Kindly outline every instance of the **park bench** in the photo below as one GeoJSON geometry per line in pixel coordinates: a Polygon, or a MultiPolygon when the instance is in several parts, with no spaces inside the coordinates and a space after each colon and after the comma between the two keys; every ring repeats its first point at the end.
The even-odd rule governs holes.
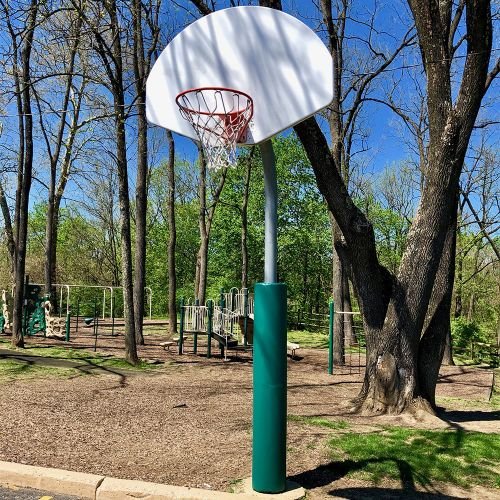
{"type": "Polygon", "coordinates": [[[179,339],[178,337],[174,337],[171,341],[165,341],[158,344],[166,350],[170,351],[170,347],[173,346],[178,346],[179,339]]]}
{"type": "Polygon", "coordinates": [[[295,343],[287,342],[287,353],[291,355],[292,358],[295,358],[296,352],[299,348],[300,350],[300,345],[295,343]]]}

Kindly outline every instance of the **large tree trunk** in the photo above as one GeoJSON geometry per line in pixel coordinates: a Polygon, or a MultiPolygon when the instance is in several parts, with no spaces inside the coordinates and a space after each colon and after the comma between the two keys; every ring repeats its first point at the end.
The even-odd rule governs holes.
{"type": "Polygon", "coordinates": [[[112,84],[113,90],[115,121],[116,147],[116,158],[118,178],[118,190],[120,214],[120,226],[122,266],[122,281],[124,300],[125,342],[126,360],[133,364],[137,364],[139,360],[137,354],[135,331],[134,306],[133,299],[133,281],[131,239],[130,208],[127,161],[127,150],[125,126],[125,105],[123,81],[122,53],[119,23],[117,17],[117,8],[114,0],[108,6],[113,36],[112,50],[115,68],[114,77],[112,84]]]}
{"type": "MultiPolygon", "coordinates": [[[[454,210],[450,219],[440,263],[434,284],[427,315],[424,326],[424,332],[420,341],[418,356],[419,394],[435,408],[435,390],[440,369],[448,341],[451,336],[450,324],[451,302],[454,281],[455,265],[454,259],[456,247],[456,210],[454,210]]],[[[451,358],[451,346],[449,346],[449,355],[451,358]]]]}
{"type": "Polygon", "coordinates": [[[241,227],[241,245],[242,263],[241,286],[243,288],[248,288],[248,275],[249,267],[248,244],[248,205],[250,190],[251,171],[253,160],[253,150],[246,163],[243,195],[241,209],[242,226],[241,227]]]}
{"type": "Polygon", "coordinates": [[[423,398],[419,386],[418,358],[420,338],[440,261],[450,220],[454,215],[458,181],[470,136],[488,80],[487,70],[491,43],[491,24],[489,2],[471,1],[467,4],[468,55],[461,86],[454,106],[451,99],[448,31],[442,31],[443,21],[449,28],[451,21],[451,11],[443,17],[430,4],[409,0],[416,23],[427,76],[429,124],[429,163],[426,169],[426,179],[418,211],[409,234],[406,249],[386,307],[373,294],[384,298],[384,272],[378,273],[373,243],[365,239],[373,236],[372,230],[351,205],[350,200],[328,157],[327,144],[323,144],[315,124],[308,120],[295,127],[313,165],[319,185],[344,235],[352,263],[352,271],[361,306],[367,338],[367,365],[364,383],[358,401],[359,407],[379,411],[397,412],[414,407],[414,403],[421,401],[429,410],[431,402],[423,398]]]}
{"type": "Polygon", "coordinates": [[[166,133],[169,146],[168,171],[168,224],[169,230],[168,253],[168,266],[169,288],[168,304],[169,318],[169,330],[171,334],[177,333],[177,319],[176,300],[177,280],[175,264],[176,240],[175,200],[175,145],[172,133],[167,130],[166,133]]]}
{"type": "Polygon", "coordinates": [[[336,312],[334,316],[334,333],[333,356],[335,365],[345,365],[345,345],[344,322],[343,306],[344,300],[343,288],[344,276],[342,263],[338,253],[335,249],[340,243],[340,230],[331,216],[332,228],[332,245],[333,249],[332,268],[332,293],[336,312]]]}
{"type": "MultiPolygon", "coordinates": [[[[80,37],[76,36],[72,47],[65,92],[62,105],[62,116],[58,129],[54,152],[51,151],[51,142],[48,138],[42,119],[40,122],[43,133],[47,140],[47,151],[50,157],[50,172],[46,228],[45,255],[45,290],[54,307],[58,301],[54,301],[54,295],[53,284],[56,278],[57,237],[59,218],[59,207],[69,173],[69,166],[71,161],[72,149],[78,126],[78,119],[81,101],[81,94],[75,108],[75,115],[71,124],[68,138],[65,146],[66,150],[61,169],[61,178],[56,188],[57,168],[62,150],[64,133],[68,119],[69,106],[73,80],[74,65],[80,37]]],[[[79,15],[77,24],[76,33],[78,34],[83,23],[82,19],[79,15]]]]}
{"type": "Polygon", "coordinates": [[[208,253],[210,234],[214,215],[227,175],[227,166],[222,170],[218,184],[211,196],[210,208],[207,205],[207,168],[205,158],[202,150],[200,150],[199,158],[200,168],[200,174],[199,195],[200,203],[199,218],[200,240],[200,245],[197,257],[197,265],[195,283],[195,295],[198,299],[200,304],[204,304],[206,297],[206,291],[208,267],[208,253]]]}
{"type": "Polygon", "coordinates": [[[197,260],[197,272],[195,292],[195,296],[198,300],[200,304],[204,304],[205,300],[207,277],[207,267],[209,235],[207,228],[207,216],[206,195],[207,190],[206,185],[207,169],[205,159],[202,151],[200,151],[199,158],[200,172],[199,195],[199,203],[200,201],[199,214],[200,246],[198,251],[197,260]]]}
{"type": "Polygon", "coordinates": [[[133,34],[134,44],[134,70],[137,99],[137,163],[136,186],[136,216],[135,261],[134,306],[135,328],[137,344],[144,345],[143,327],[144,307],[144,297],[146,282],[146,227],[147,205],[148,163],[148,138],[146,114],[146,96],[145,89],[147,72],[149,65],[144,53],[144,39],[142,25],[142,0],[134,0],[132,9],[134,25],[133,34]]]}
{"type": "Polygon", "coordinates": [[[352,312],[351,293],[350,293],[348,273],[344,271],[343,276],[343,309],[346,313],[344,316],[344,335],[347,345],[351,346],[357,343],[358,340],[354,328],[354,324],[352,312]]]}
{"type": "MultiPolygon", "coordinates": [[[[369,350],[367,356],[367,366],[363,389],[360,396],[361,406],[378,411],[394,411],[399,412],[411,407],[416,400],[431,402],[426,399],[429,395],[430,387],[423,395],[419,387],[419,341],[439,264],[442,254],[450,218],[454,216],[454,193],[458,185],[458,177],[465,152],[446,147],[449,142],[442,145],[436,156],[437,162],[430,168],[421,203],[408,237],[408,246],[403,258],[388,308],[383,328],[379,330],[367,329],[367,334],[374,339],[374,349],[369,350]]],[[[432,346],[433,350],[441,351],[442,339],[440,338],[432,346]]],[[[443,351],[436,353],[440,363],[443,351]]]]}
{"type": "Polygon", "coordinates": [[[14,276],[15,250],[15,244],[11,216],[7,201],[2,182],[0,180],[0,206],[2,213],[4,221],[4,229],[7,246],[9,262],[9,267],[11,278],[12,284],[15,281],[14,276]]]}
{"type": "Polygon", "coordinates": [[[32,0],[29,11],[23,48],[21,54],[22,76],[21,96],[22,100],[22,109],[24,116],[24,137],[19,141],[24,145],[23,154],[23,162],[21,174],[21,182],[18,207],[16,233],[15,285],[13,301],[13,325],[12,344],[17,347],[24,347],[24,342],[22,329],[24,296],[26,249],[27,243],[29,197],[32,178],[33,156],[33,120],[31,108],[31,79],[30,66],[31,52],[38,10],[38,4],[36,0],[32,0]]]}

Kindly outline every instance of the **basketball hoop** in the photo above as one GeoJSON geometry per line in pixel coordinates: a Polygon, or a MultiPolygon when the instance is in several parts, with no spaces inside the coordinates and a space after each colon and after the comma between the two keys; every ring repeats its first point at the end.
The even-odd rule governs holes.
{"type": "Polygon", "coordinates": [[[181,116],[189,122],[195,131],[203,149],[208,168],[217,169],[235,165],[237,160],[236,149],[238,143],[244,140],[247,127],[253,115],[253,101],[251,97],[243,92],[227,88],[211,87],[204,87],[187,90],[177,95],[176,100],[181,116]]]}

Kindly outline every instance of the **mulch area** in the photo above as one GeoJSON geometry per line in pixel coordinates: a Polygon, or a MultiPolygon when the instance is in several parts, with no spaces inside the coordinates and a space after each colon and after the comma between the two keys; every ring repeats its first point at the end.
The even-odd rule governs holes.
{"type": "MultiPolygon", "coordinates": [[[[252,366],[250,353],[240,353],[226,362],[215,356],[207,361],[202,345],[198,355],[190,354],[178,355],[172,347],[169,352],[158,345],[168,337],[157,334],[145,337],[147,345],[139,348],[139,357],[163,361],[162,367],[144,373],[107,369],[104,375],[18,380],[2,384],[0,402],[0,460],[4,460],[106,475],[187,486],[229,490],[237,480],[251,475],[251,434],[252,366]]],[[[325,350],[300,349],[300,359],[288,359],[288,412],[292,415],[309,415],[349,422],[351,431],[366,432],[380,425],[406,425],[435,428],[437,419],[427,422],[417,422],[406,416],[381,416],[376,418],[348,413],[348,402],[361,388],[362,371],[357,365],[336,370],[333,376],[327,374],[327,354],[325,350]]],[[[485,411],[468,412],[451,402],[446,411],[460,428],[498,432],[494,414],[486,410],[492,379],[492,371],[470,368],[444,367],[437,392],[440,397],[461,398],[485,401],[485,411]]],[[[332,430],[290,421],[288,425],[287,473],[291,476],[302,477],[329,462],[325,441],[332,430]]],[[[332,490],[359,487],[359,483],[337,476],[330,484],[314,486],[309,498],[332,498],[332,490]]],[[[99,334],[97,352],[123,356],[124,337],[99,334]]],[[[91,329],[79,329],[79,335],[72,335],[71,347],[85,349],[93,347],[91,329]]],[[[35,338],[27,341],[41,345],[64,345],[48,339],[35,338]]],[[[369,498],[360,494],[344,498],[369,498]]]]}
{"type": "Polygon", "coordinates": [[[491,396],[494,383],[494,375],[493,370],[475,367],[453,366],[443,366],[441,369],[436,390],[436,397],[450,397],[474,400],[479,400],[488,401],[491,396]]]}

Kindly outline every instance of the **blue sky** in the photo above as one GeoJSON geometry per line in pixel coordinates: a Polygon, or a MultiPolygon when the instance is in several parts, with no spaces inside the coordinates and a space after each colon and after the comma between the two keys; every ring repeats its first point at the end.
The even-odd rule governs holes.
{"type": "MultiPolygon", "coordinates": [[[[374,26],[379,32],[373,43],[379,51],[389,54],[403,37],[409,22],[409,14],[406,2],[399,0],[383,3],[371,0],[357,2],[347,28],[349,50],[346,51],[347,64],[357,64],[359,54],[366,50],[366,44],[361,39],[366,39],[368,30],[366,25],[377,4],[377,13],[374,26]]],[[[360,160],[365,165],[368,172],[379,172],[388,166],[406,160],[410,153],[403,139],[397,117],[386,107],[380,104],[368,103],[362,118],[362,127],[366,133],[367,151],[360,155],[360,160]]],[[[408,73],[399,68],[409,66],[415,77],[422,77],[419,66],[420,58],[417,48],[407,50],[393,62],[386,72],[374,84],[373,96],[383,98],[385,88],[392,88],[391,78],[398,83],[394,86],[402,103],[411,101],[412,93],[408,73]]],[[[310,0],[283,0],[284,10],[300,19],[316,31],[319,25],[318,15],[310,0]]],[[[175,25],[179,26],[192,18],[182,10],[177,10],[174,17],[164,17],[163,36],[175,25]]],[[[191,141],[176,136],[177,155],[195,159],[197,152],[191,141]]],[[[9,146],[16,133],[16,118],[0,118],[4,126],[4,134],[0,141],[9,146]]],[[[130,152],[130,172],[131,188],[135,177],[133,140],[131,141],[130,152]]],[[[489,91],[486,101],[498,101],[498,78],[489,91]]],[[[498,148],[498,129],[488,131],[490,145],[494,144],[498,148]]],[[[45,197],[44,189],[34,185],[33,200],[45,197]]],[[[68,192],[69,197],[77,197],[79,188],[73,184],[68,192]]],[[[39,152],[37,157],[43,159],[44,145],[39,141],[36,145],[39,152]]],[[[495,116],[498,120],[498,112],[492,106],[488,111],[488,116],[495,116]]],[[[498,56],[498,38],[494,37],[495,50],[491,58],[498,56]]],[[[4,33],[0,38],[0,46],[10,42],[4,33]]],[[[13,106],[3,107],[2,112],[12,113],[13,106]]],[[[166,141],[163,141],[162,151],[165,156],[166,141]]],[[[217,2],[218,7],[230,3],[226,2],[217,2]]],[[[154,135],[164,136],[159,130],[154,135]]],[[[184,5],[190,4],[185,0],[184,5]]]]}
{"type": "MultiPolygon", "coordinates": [[[[363,126],[369,139],[370,170],[379,171],[385,166],[401,160],[407,155],[402,145],[395,129],[391,124],[394,118],[392,112],[382,105],[376,104],[370,104],[363,118],[363,126]]],[[[403,37],[406,30],[401,20],[401,14],[392,3],[389,7],[378,8],[380,12],[376,15],[377,28],[388,33],[379,35],[377,42],[381,50],[390,53],[392,47],[399,43],[399,39],[403,37]]],[[[284,10],[300,19],[312,28],[317,30],[318,24],[318,13],[310,1],[295,1],[284,1],[284,10]]],[[[369,18],[370,14],[374,9],[372,2],[363,2],[360,12],[353,12],[353,16],[358,20],[347,24],[347,34],[351,37],[365,38],[368,30],[362,23],[369,18]]],[[[197,154],[191,151],[190,141],[178,138],[178,151],[190,157],[197,154]]],[[[359,42],[353,40],[351,44],[353,50],[360,51],[364,48],[359,42]]],[[[402,58],[393,63],[393,67],[401,66],[404,62],[402,58]]],[[[265,57],[265,54],[260,54],[256,57],[265,57]]],[[[318,35],[324,35],[320,31],[318,35]]]]}
{"type": "MultiPolygon", "coordinates": [[[[378,172],[388,165],[407,159],[408,152],[405,146],[402,147],[401,136],[394,125],[395,115],[385,106],[378,104],[371,103],[366,106],[366,111],[363,115],[363,128],[367,135],[368,151],[362,155],[362,161],[367,164],[369,171],[378,172]]],[[[386,5],[378,6],[375,18],[375,28],[381,32],[375,43],[380,50],[390,55],[392,49],[397,46],[407,30],[408,13],[404,3],[392,2],[386,5]]],[[[357,52],[366,49],[363,43],[354,39],[367,38],[368,29],[363,23],[367,21],[375,9],[375,2],[360,2],[360,7],[352,12],[353,21],[347,23],[347,34],[350,38],[346,53],[350,50],[357,52]]],[[[303,0],[285,0],[283,3],[285,11],[299,18],[316,32],[319,24],[318,13],[311,2],[303,0]]],[[[395,60],[389,69],[391,76],[399,77],[403,72],[392,69],[407,65],[409,58],[413,64],[417,55],[415,49],[406,51],[402,56],[395,60]]],[[[179,153],[191,157],[196,154],[192,149],[190,141],[179,138],[177,142],[179,153]]],[[[374,95],[382,98],[382,92],[375,89],[382,84],[384,76],[374,83],[374,95]]],[[[404,85],[404,80],[400,85],[402,92],[404,85]]],[[[265,54],[259,54],[258,57],[265,57],[265,54]]],[[[318,32],[324,39],[324,33],[318,32]]]]}

